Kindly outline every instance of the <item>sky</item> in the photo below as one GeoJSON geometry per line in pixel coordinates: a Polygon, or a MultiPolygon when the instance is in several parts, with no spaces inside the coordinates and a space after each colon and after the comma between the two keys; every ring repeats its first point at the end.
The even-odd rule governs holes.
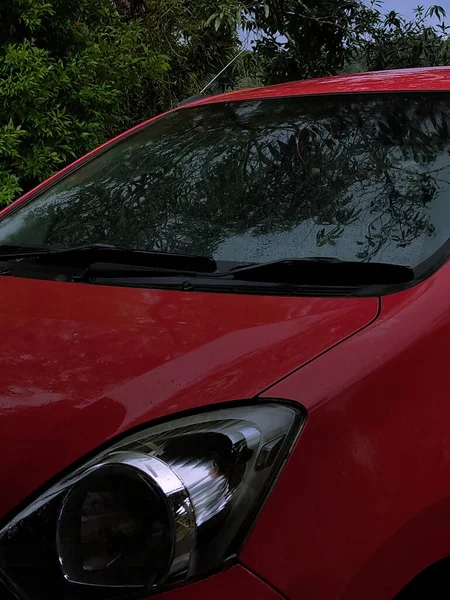
{"type": "MultiPolygon", "coordinates": [[[[384,3],[384,9],[391,8],[406,17],[413,17],[413,10],[418,4],[422,4],[427,6],[427,1],[420,2],[417,0],[391,0],[384,3]]],[[[434,1],[429,4],[439,4],[439,1],[434,2],[434,1]]]]}
{"type": "MultiPolygon", "coordinates": [[[[394,10],[406,17],[411,19],[414,15],[413,11],[419,4],[425,7],[425,9],[432,5],[436,4],[442,6],[445,10],[446,6],[448,15],[450,18],[450,9],[448,6],[448,0],[384,0],[382,10],[382,12],[386,12],[389,10],[394,10]]],[[[434,17],[433,19],[434,23],[436,20],[434,17]]]]}

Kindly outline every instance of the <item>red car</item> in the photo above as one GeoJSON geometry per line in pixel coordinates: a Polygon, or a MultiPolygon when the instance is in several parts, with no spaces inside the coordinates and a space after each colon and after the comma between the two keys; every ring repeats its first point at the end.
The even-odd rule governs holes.
{"type": "Polygon", "coordinates": [[[121,135],[62,171],[0,212],[1,359],[0,398],[0,596],[2,600],[111,600],[142,599],[375,600],[449,597],[450,593],[450,223],[450,68],[438,68],[342,76],[232,93],[191,102],[121,135]]]}

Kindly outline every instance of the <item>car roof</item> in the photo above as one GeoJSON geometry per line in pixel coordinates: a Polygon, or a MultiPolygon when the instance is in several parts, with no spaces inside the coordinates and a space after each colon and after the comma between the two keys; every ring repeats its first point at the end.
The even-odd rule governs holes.
{"type": "Polygon", "coordinates": [[[236,101],[309,95],[403,91],[450,91],[450,67],[430,67],[426,68],[403,69],[384,71],[377,71],[354,74],[350,74],[304,80],[276,85],[229,92],[207,98],[187,104],[187,106],[210,103],[236,101]]]}

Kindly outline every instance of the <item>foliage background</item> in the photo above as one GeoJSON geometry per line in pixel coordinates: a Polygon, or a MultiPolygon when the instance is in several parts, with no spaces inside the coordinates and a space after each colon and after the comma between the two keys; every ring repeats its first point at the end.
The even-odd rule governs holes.
{"type": "Polygon", "coordinates": [[[7,0],[0,5],[0,205],[7,203],[69,162],[129,127],[175,105],[195,93],[244,47],[244,52],[212,87],[211,92],[346,72],[450,64],[450,44],[445,12],[440,6],[418,7],[412,20],[407,20],[394,11],[386,11],[378,0],[369,5],[359,0],[194,0],[7,0]]]}

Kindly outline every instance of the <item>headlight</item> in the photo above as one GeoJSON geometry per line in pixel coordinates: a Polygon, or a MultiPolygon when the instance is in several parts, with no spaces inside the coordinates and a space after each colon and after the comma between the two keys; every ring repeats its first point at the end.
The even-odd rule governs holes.
{"type": "Polygon", "coordinates": [[[293,445],[304,422],[304,415],[293,407],[277,403],[228,408],[176,419],[144,429],[125,438],[100,453],[44,492],[41,496],[18,514],[0,531],[0,577],[17,597],[23,600],[98,600],[143,597],[194,577],[198,578],[221,568],[238,550],[265,496],[293,445]]]}

